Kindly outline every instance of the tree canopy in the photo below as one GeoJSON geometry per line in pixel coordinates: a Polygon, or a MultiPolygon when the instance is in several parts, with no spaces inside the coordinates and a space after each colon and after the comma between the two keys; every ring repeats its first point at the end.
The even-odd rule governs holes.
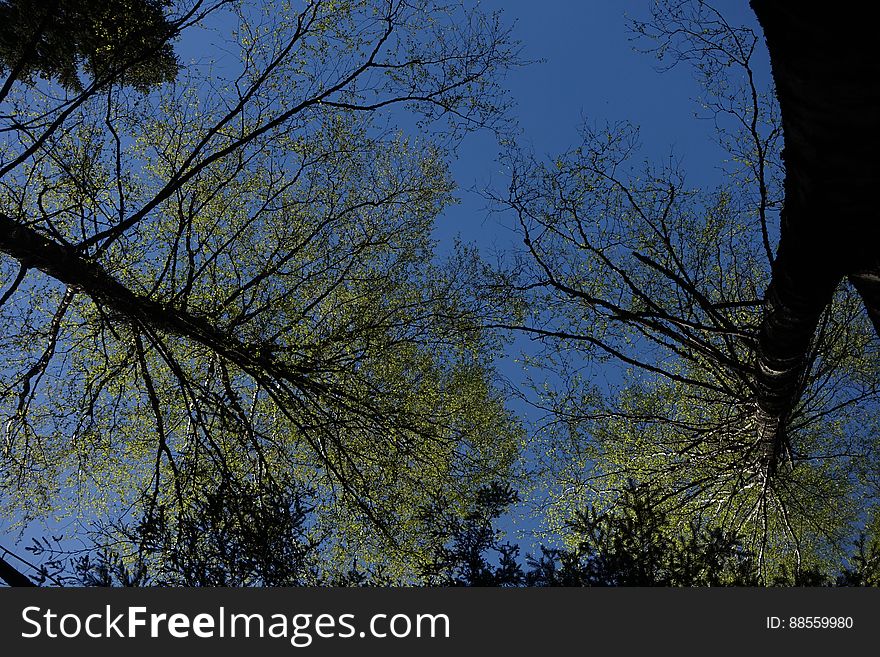
{"type": "MultiPolygon", "coordinates": [[[[583,123],[580,142],[550,158],[518,145],[502,77],[519,62],[518,47],[501,17],[468,3],[427,0],[314,0],[307,3],[230,0],[1,1],[0,6],[0,320],[1,512],[18,523],[52,520],[86,542],[81,551],[53,538],[33,543],[42,582],[111,585],[299,585],[304,584],[637,585],[876,584],[878,557],[878,341],[876,228],[867,220],[875,166],[870,138],[850,148],[844,124],[871,130],[877,96],[860,83],[877,72],[873,63],[841,68],[862,52],[837,37],[812,49],[824,15],[752,2],[768,39],[774,80],[760,80],[752,64],[764,37],[700,0],[657,0],[647,18],[631,22],[635,41],[664,67],[692,66],[702,87],[701,109],[729,157],[717,188],[696,188],[675,161],[645,158],[635,125],[583,123]],[[456,199],[449,163],[466,132],[495,130],[508,179],[484,192],[503,224],[517,232],[522,244],[490,265],[470,246],[436,252],[433,223],[456,199]],[[535,488],[549,543],[526,557],[499,533],[496,523],[528,487],[535,488]],[[535,389],[511,391],[544,414],[532,422],[514,414],[494,365],[512,335],[528,335],[538,347],[523,356],[535,389]],[[828,84],[845,101],[840,112],[820,97],[828,84]]],[[[1,553],[0,577],[11,584],[30,581],[1,553]]]]}
{"type": "MultiPolygon", "coordinates": [[[[545,348],[531,363],[556,373],[557,386],[537,381],[535,403],[549,412],[542,473],[552,494],[549,509],[561,531],[583,505],[611,505],[630,479],[657,489],[678,524],[697,520],[744,537],[757,559],[760,581],[769,582],[786,569],[796,574],[841,560],[877,502],[877,334],[863,305],[864,295],[837,276],[823,276],[824,266],[852,249],[852,265],[858,269],[862,250],[877,255],[871,233],[837,232],[831,222],[810,238],[790,192],[802,171],[789,142],[781,158],[786,106],[780,111],[773,86],[762,87],[751,65],[761,39],[752,29],[729,24],[722,13],[703,2],[670,0],[654,3],[651,18],[632,23],[639,44],[656,54],[663,66],[693,65],[703,88],[702,109],[715,122],[719,143],[730,153],[724,182],[717,189],[695,189],[674,162],[643,163],[637,129],[627,124],[583,127],[581,143],[559,156],[543,158],[517,148],[506,156],[511,175],[507,193],[488,192],[499,210],[520,233],[525,247],[495,282],[500,289],[521,291],[526,310],[511,328],[528,333],[545,348]],[[609,361],[619,363],[624,370],[612,385],[599,383],[609,361]],[[812,239],[812,256],[792,262],[790,247],[812,239]]],[[[820,133],[816,140],[804,134],[805,148],[836,139],[820,133]]],[[[822,49],[830,76],[835,54],[822,49]]],[[[818,175],[809,189],[825,189],[818,175]]],[[[800,18],[784,29],[797,30],[800,18]]],[[[780,73],[770,41],[775,72],[780,73]]]]}
{"type": "Polygon", "coordinates": [[[379,563],[402,576],[417,564],[423,540],[418,511],[440,494],[460,502],[486,481],[507,477],[516,457],[520,431],[495,387],[491,361],[497,340],[481,328],[481,308],[470,282],[473,260],[465,251],[442,260],[433,257],[432,221],[454,198],[445,158],[464,131],[500,126],[506,101],[496,86],[501,73],[516,62],[515,48],[498,18],[467,7],[421,1],[262,3],[196,1],[171,4],[152,2],[66,2],[37,10],[38,3],[4,3],[4,66],[0,206],[2,386],[3,458],[0,474],[3,511],[24,522],[43,517],[78,523],[100,544],[121,542],[124,560],[145,553],[132,528],[154,526],[176,541],[164,554],[177,554],[208,499],[227,510],[278,503],[276,491],[308,489],[316,520],[308,530],[322,541],[328,561],[379,563]],[[219,31],[214,48],[233,53],[231,60],[180,68],[167,39],[200,29],[219,31]],[[408,110],[419,118],[421,131],[403,129],[408,110]],[[75,16],[73,38],[60,38],[67,15],[75,16]]]}

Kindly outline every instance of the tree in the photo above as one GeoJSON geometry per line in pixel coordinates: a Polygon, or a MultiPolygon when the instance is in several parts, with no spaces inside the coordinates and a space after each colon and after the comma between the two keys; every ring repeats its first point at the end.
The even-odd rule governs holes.
{"type": "Polygon", "coordinates": [[[322,559],[320,542],[308,533],[311,510],[303,505],[309,494],[303,490],[276,491],[270,498],[254,496],[252,491],[236,498],[227,491],[211,491],[183,532],[168,531],[162,523],[134,528],[142,537],[134,540],[146,548],[133,563],[109,549],[76,557],[46,538],[28,548],[43,564],[37,568],[43,581],[80,586],[217,585],[278,585],[387,586],[391,585],[543,587],[548,586],[747,586],[868,586],[877,584],[880,550],[876,537],[876,523],[856,540],[855,551],[847,563],[838,562],[825,569],[780,570],[770,581],[762,577],[758,555],[744,545],[744,537],[692,519],[682,527],[662,491],[629,483],[610,510],[584,509],[574,517],[570,529],[576,543],[570,548],[540,546],[540,554],[519,560],[520,546],[506,541],[496,522],[519,497],[509,486],[495,481],[479,489],[462,514],[454,501],[441,497],[422,510],[432,532],[420,573],[403,581],[389,577],[381,567],[362,570],[322,559]]]}
{"type": "Polygon", "coordinates": [[[880,70],[874,58],[863,56],[871,31],[844,12],[828,12],[814,6],[808,12],[797,12],[758,0],[752,0],[753,7],[764,29],[774,70],[786,139],[785,207],[781,216],[780,239],[772,280],[765,296],[766,308],[759,336],[758,357],[759,405],[778,443],[785,440],[785,422],[797,400],[808,359],[808,348],[822,314],[843,277],[847,277],[862,298],[876,331],[880,332],[877,239],[880,235],[876,223],[868,220],[873,204],[873,188],[878,176],[875,153],[879,144],[871,126],[879,108],[877,96],[864,81],[876,78],[880,70]]]}
{"type": "MultiPolygon", "coordinates": [[[[787,229],[785,216],[796,216],[798,202],[788,197],[799,167],[786,145],[785,167],[781,158],[782,128],[788,129],[771,89],[762,90],[751,63],[760,41],[754,30],[729,24],[721,14],[702,1],[655,2],[649,21],[633,23],[635,33],[666,65],[693,62],[704,91],[702,106],[714,120],[721,145],[730,153],[726,183],[714,190],[690,189],[675,162],[638,165],[638,130],[625,124],[583,128],[581,145],[546,161],[524,151],[512,151],[506,159],[512,176],[507,194],[489,194],[520,230],[525,248],[491,284],[523,295],[519,321],[500,320],[497,325],[526,332],[546,348],[528,363],[552,375],[551,384],[539,380],[537,404],[551,414],[544,453],[549,490],[561,490],[548,510],[561,530],[584,505],[609,505],[631,480],[663,490],[661,501],[673,504],[681,527],[694,519],[742,537],[756,556],[760,581],[771,582],[789,571],[796,580],[841,559],[859,525],[861,512],[877,497],[876,481],[877,340],[857,289],[838,285],[841,276],[812,285],[816,278],[792,278],[793,266],[805,275],[821,277],[827,262],[793,261],[787,253],[800,229],[787,229]],[[590,365],[611,360],[629,368],[611,385],[600,385],[590,365]],[[820,300],[799,318],[785,296],[788,291],[820,300]],[[785,207],[777,250],[779,212],[785,207]]],[[[833,231],[816,232],[816,248],[833,231]]],[[[853,250],[853,264],[863,261],[853,250]]]]}
{"type": "Polygon", "coordinates": [[[5,98],[17,80],[33,82],[35,75],[56,80],[64,87],[73,91],[82,91],[81,68],[92,78],[119,77],[120,81],[143,91],[160,82],[172,82],[178,70],[178,62],[169,41],[183,25],[169,22],[163,10],[171,4],[166,0],[112,0],[101,2],[90,0],[5,0],[0,6],[0,68],[8,73],[0,98],[5,98]]]}
{"type": "Polygon", "coordinates": [[[527,575],[532,586],[755,586],[758,580],[755,555],[743,547],[740,537],[723,529],[706,527],[698,520],[692,520],[682,528],[670,521],[670,512],[664,508],[664,500],[652,490],[630,484],[616,502],[613,511],[598,512],[595,508],[589,508],[577,514],[571,529],[578,542],[572,549],[542,549],[541,557],[532,561],[532,569],[527,575]]]}
{"type": "Polygon", "coordinates": [[[470,284],[474,260],[466,251],[442,264],[432,256],[431,222],[453,198],[445,157],[467,130],[502,127],[505,100],[496,85],[501,72],[516,63],[515,47],[498,18],[456,4],[387,0],[270,5],[196,0],[170,5],[145,2],[63,2],[57,6],[77,27],[69,42],[59,38],[60,17],[38,3],[2,3],[11,23],[4,27],[0,63],[6,73],[0,165],[0,246],[3,288],[0,298],[4,450],[0,480],[4,511],[25,521],[54,516],[73,518],[99,541],[114,542],[125,567],[137,562],[150,532],[125,533],[133,527],[162,527],[170,555],[181,555],[211,491],[223,491],[218,509],[231,513],[227,500],[272,500],[276,491],[313,490],[314,524],[328,559],[385,565],[396,577],[410,572],[424,546],[419,510],[437,494],[465,498],[485,482],[509,475],[518,444],[518,428],[495,387],[490,363],[496,340],[481,328],[484,311],[470,284]],[[232,60],[179,67],[167,41],[212,30],[224,35],[217,52],[233,51],[232,60]],[[405,108],[415,111],[424,137],[405,134],[405,108]],[[134,6],[138,21],[118,20],[134,6]]]}
{"type": "Polygon", "coordinates": [[[117,541],[94,549],[72,550],[62,540],[42,538],[26,548],[41,565],[38,569],[40,583],[82,586],[296,586],[329,583],[335,572],[335,563],[322,561],[320,541],[310,527],[314,519],[308,490],[300,489],[274,490],[252,484],[242,490],[230,490],[224,481],[219,489],[203,491],[203,498],[195,500],[189,514],[172,516],[160,514],[126,526],[105,526],[106,536],[117,541]],[[132,558],[119,549],[121,536],[123,546],[137,546],[137,554],[132,558]]]}

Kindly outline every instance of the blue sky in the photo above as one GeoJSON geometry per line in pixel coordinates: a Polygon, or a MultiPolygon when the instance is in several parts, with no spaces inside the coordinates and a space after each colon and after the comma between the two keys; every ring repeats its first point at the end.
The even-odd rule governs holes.
{"type": "MultiPolygon", "coordinates": [[[[659,159],[674,155],[687,173],[687,183],[696,186],[712,185],[719,180],[724,154],[713,140],[714,127],[710,120],[694,118],[700,107],[695,101],[700,92],[691,69],[685,64],[661,73],[654,55],[637,52],[628,27],[629,18],[647,18],[650,0],[482,0],[485,10],[502,10],[507,22],[514,22],[514,36],[523,44],[522,57],[527,60],[541,60],[511,72],[505,81],[516,103],[513,109],[521,131],[520,144],[533,148],[537,154],[553,154],[569,149],[578,142],[577,127],[584,120],[598,124],[625,120],[639,126],[644,156],[659,159]]],[[[465,190],[495,182],[506,188],[506,175],[496,161],[498,148],[491,134],[471,135],[463,144],[452,171],[461,188],[461,204],[450,209],[438,223],[437,235],[442,239],[459,233],[466,240],[486,244],[498,239],[498,225],[486,220],[483,200],[465,190]]],[[[724,0],[717,5],[731,24],[748,24],[761,33],[747,0],[724,0]]],[[[760,87],[771,79],[766,56],[762,51],[755,62],[760,87]]]]}

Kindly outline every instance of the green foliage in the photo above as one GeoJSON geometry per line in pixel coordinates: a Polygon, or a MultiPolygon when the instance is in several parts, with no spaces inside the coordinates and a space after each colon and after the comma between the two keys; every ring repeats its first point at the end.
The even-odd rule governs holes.
{"type": "Polygon", "coordinates": [[[513,328],[531,336],[540,347],[526,359],[534,382],[530,402],[547,412],[533,447],[549,534],[560,534],[567,549],[576,549],[580,537],[572,528],[580,508],[605,508],[630,481],[666,492],[670,517],[681,527],[698,518],[703,529],[740,537],[756,558],[763,581],[799,581],[812,571],[826,572],[847,553],[858,531],[860,515],[877,499],[878,340],[858,295],[844,282],[823,315],[807,355],[797,403],[784,417],[768,419],[760,409],[759,345],[766,289],[771,279],[782,198],[781,119],[769,79],[762,88],[751,62],[761,39],[750,28],[731,25],[707,3],[682,0],[653,2],[649,21],[632,25],[639,39],[666,64],[693,63],[702,87],[701,110],[716,122],[719,140],[730,156],[723,166],[727,175],[716,189],[696,189],[675,163],[644,161],[636,127],[624,123],[582,127],[580,142],[560,154],[545,158],[513,147],[505,157],[512,178],[505,194],[489,194],[522,237],[524,246],[492,283],[529,310],[513,328]]]}
{"type": "Polygon", "coordinates": [[[142,91],[160,83],[173,80],[178,72],[178,62],[169,40],[176,34],[177,28],[168,21],[164,11],[171,5],[170,0],[3,0],[0,4],[0,70],[9,73],[11,78],[31,82],[36,75],[55,80],[63,87],[74,92],[83,89],[81,70],[95,81],[118,81],[142,91]]]}
{"type": "MultiPolygon", "coordinates": [[[[515,62],[514,49],[497,18],[468,7],[425,2],[216,3],[167,22],[160,3],[147,3],[121,21],[132,3],[67,3],[79,31],[66,50],[7,50],[2,63],[10,72],[3,116],[9,135],[0,148],[0,244],[3,290],[0,306],[0,412],[3,416],[2,511],[22,524],[45,519],[74,520],[98,543],[113,546],[101,568],[121,581],[139,581],[142,564],[154,582],[294,583],[300,566],[266,570],[252,540],[274,521],[284,536],[297,535],[296,491],[308,491],[309,535],[321,537],[322,559],[401,580],[411,576],[425,558],[425,520],[420,510],[441,492],[459,505],[488,481],[512,477],[522,432],[497,387],[492,361],[501,342],[482,327],[486,311],[472,281],[480,263],[465,251],[437,259],[431,235],[435,219],[454,199],[446,161],[459,136],[470,129],[498,127],[506,119],[495,77],[515,62]],[[145,95],[125,88],[172,78],[138,69],[143,54],[182,28],[219,26],[215,53],[236,53],[233,64],[206,70],[203,59],[145,95]],[[416,135],[405,131],[404,105],[426,121],[416,135]],[[80,64],[100,83],[76,85],[80,64]],[[33,75],[53,78],[33,87],[33,75]],[[155,567],[164,558],[171,571],[155,567]]],[[[38,21],[50,15],[6,3],[3,9],[38,21]]],[[[50,46],[59,36],[49,18],[39,33],[50,46]]],[[[10,23],[19,36],[32,28],[24,18],[10,23]]]]}

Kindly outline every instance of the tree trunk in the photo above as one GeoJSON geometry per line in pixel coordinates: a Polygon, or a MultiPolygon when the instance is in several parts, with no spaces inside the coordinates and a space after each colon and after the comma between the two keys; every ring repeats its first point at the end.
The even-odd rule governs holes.
{"type": "Polygon", "coordinates": [[[233,335],[203,318],[137,294],[118,281],[99,265],[78,254],[74,248],[62,245],[9,217],[0,214],[0,251],[16,259],[22,266],[39,270],[69,287],[82,292],[109,312],[122,317],[131,324],[148,326],[161,332],[190,339],[209,348],[251,374],[265,372],[298,386],[306,383],[305,371],[282,366],[253,345],[246,345],[233,335]]]}
{"type": "Polygon", "coordinates": [[[751,4],[765,32],[781,111],[785,143],[785,205],[782,213],[778,253],[765,299],[765,312],[760,331],[757,357],[759,418],[782,428],[774,433],[773,455],[780,454],[786,420],[796,406],[806,371],[810,344],[823,311],[841,280],[848,276],[864,300],[875,327],[880,333],[880,270],[877,266],[880,224],[876,219],[877,154],[880,150],[877,125],[880,108],[880,62],[875,54],[873,26],[863,14],[864,5],[849,2],[833,5],[826,3],[788,3],[775,0],[751,0],[751,4]]]}
{"type": "Polygon", "coordinates": [[[848,275],[850,282],[863,299],[869,316],[873,324],[876,331],[880,336],[880,265],[872,269],[848,275]]]}

